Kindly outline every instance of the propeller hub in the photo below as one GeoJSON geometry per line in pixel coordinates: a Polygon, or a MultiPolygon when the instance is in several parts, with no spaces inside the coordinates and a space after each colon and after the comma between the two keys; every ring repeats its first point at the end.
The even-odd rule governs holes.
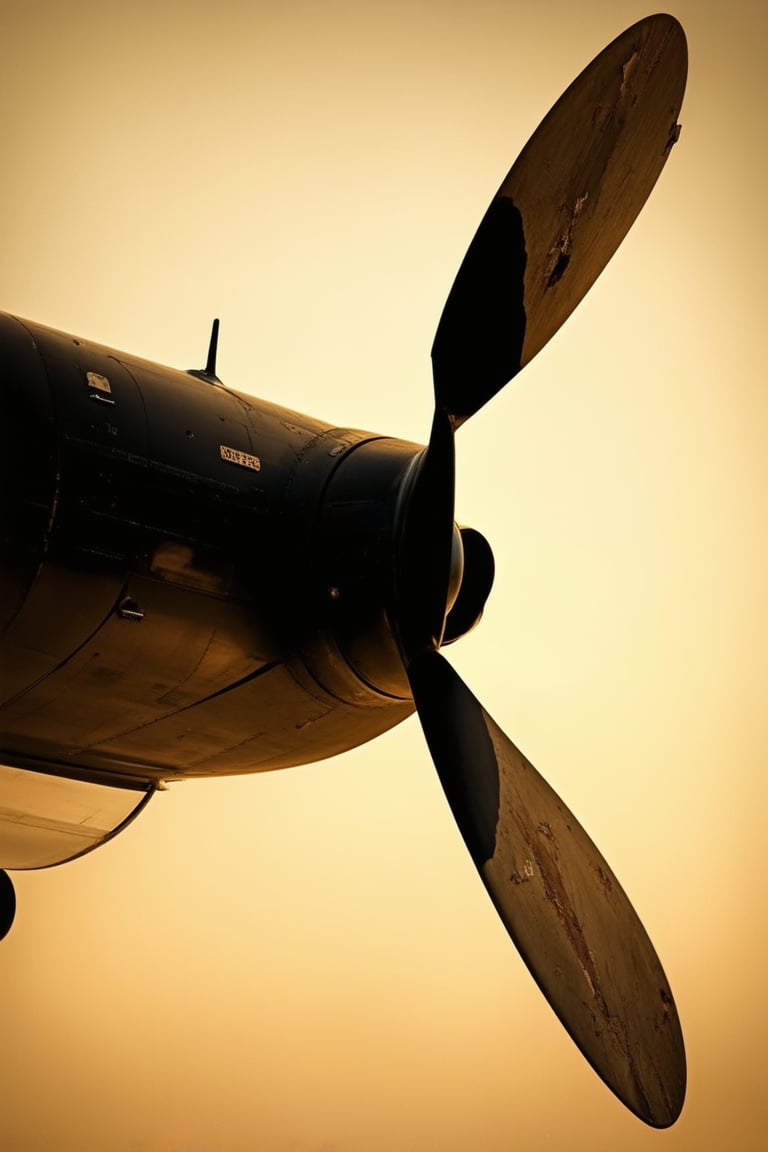
{"type": "Polygon", "coordinates": [[[458,525],[454,521],[452,534],[448,593],[446,608],[446,616],[452,610],[460,591],[464,573],[464,551],[461,533],[458,525]]]}
{"type": "Polygon", "coordinates": [[[455,595],[449,600],[442,641],[443,645],[451,643],[465,635],[475,627],[481,620],[486,602],[492,588],[495,571],[495,563],[490,545],[483,535],[474,529],[463,526],[453,525],[461,551],[461,575],[455,595]]]}

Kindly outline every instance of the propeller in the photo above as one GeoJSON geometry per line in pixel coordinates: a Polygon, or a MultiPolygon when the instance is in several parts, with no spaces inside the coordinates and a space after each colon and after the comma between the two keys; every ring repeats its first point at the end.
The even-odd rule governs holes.
{"type": "Polygon", "coordinates": [[[450,627],[452,605],[460,603],[464,623],[478,620],[494,574],[490,548],[478,533],[464,543],[453,519],[454,471],[453,432],[498,392],[537,353],[578,304],[620,244],[650,192],[676,140],[687,66],[686,40],[680,24],[668,15],[655,15],[632,26],[601,52],[564,93],[531,138],[494,197],[465,256],[441,316],[432,351],[435,411],[429,444],[418,460],[404,496],[395,633],[422,727],[453,815],[497,911],[547,1000],[588,1061],[623,1103],[650,1126],[665,1128],[677,1120],[685,1097],[686,1067],[682,1034],[672,994],[657,955],[635,911],[605,860],[566,806],[488,714],[437,649],[456,632],[450,627]]]}

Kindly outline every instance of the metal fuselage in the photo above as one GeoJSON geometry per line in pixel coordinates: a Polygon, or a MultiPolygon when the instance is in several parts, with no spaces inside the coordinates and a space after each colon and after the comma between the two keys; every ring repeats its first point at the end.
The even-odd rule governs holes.
{"type": "Polygon", "coordinates": [[[402,504],[423,449],[414,444],[335,427],[231,390],[218,382],[156,365],[4,314],[0,318],[0,388],[2,392],[2,581],[0,591],[0,759],[7,765],[111,784],[269,770],[320,759],[365,742],[408,716],[414,707],[387,613],[396,593],[395,559],[402,504]]]}

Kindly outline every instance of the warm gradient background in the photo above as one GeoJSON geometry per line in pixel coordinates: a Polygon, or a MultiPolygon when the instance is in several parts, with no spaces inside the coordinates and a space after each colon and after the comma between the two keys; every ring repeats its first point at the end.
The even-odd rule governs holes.
{"type": "MultiPolygon", "coordinates": [[[[534,987],[484,895],[449,816],[415,719],[371,745],[326,763],[275,775],[174,786],[124,835],[88,858],[49,872],[17,875],[18,923],[0,950],[0,1147],[5,1152],[201,1152],[501,1152],[507,1150],[754,1152],[768,1137],[765,854],[768,639],[766,319],[766,11],[764,0],[680,0],[671,7],[688,32],[691,62],[681,141],[635,229],[585,303],[523,375],[459,433],[458,516],[487,534],[497,554],[497,583],[481,628],[449,655],[490,711],[579,814],[626,886],[657,945],[678,999],[690,1060],[689,1096],[681,1121],[667,1134],[649,1131],[617,1104],[575,1050],[534,987]]],[[[560,91],[604,44],[650,9],[647,0],[394,2],[108,2],[0,0],[0,138],[2,142],[0,308],[183,368],[204,362],[211,316],[223,317],[219,371],[229,384],[335,422],[425,440],[432,410],[428,351],[445,296],[481,213],[515,155],[560,91]]]]}

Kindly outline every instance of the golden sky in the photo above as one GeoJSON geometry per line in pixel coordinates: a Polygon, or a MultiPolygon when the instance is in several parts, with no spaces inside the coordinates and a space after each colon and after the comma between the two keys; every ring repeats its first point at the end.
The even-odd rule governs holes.
{"type": "MultiPolygon", "coordinates": [[[[681,1121],[665,1134],[645,1129],[600,1084],[544,1003],[490,906],[451,819],[416,720],[334,761],[261,777],[182,784],[155,798],[129,831],[88,857],[55,870],[16,875],[18,921],[0,950],[0,1147],[6,1152],[461,1152],[567,1148],[573,1152],[757,1152],[766,1142],[765,842],[768,652],[768,414],[764,365],[767,9],[762,0],[682,0],[669,6],[689,34],[690,69],[681,140],[637,224],[598,284],[539,358],[459,433],[458,515],[493,543],[497,580],[481,627],[448,655],[490,712],[566,800],[604,852],[649,928],[675,993],[687,1041],[690,1089],[681,1121]]],[[[429,349],[444,300],[474,229],[507,168],[549,106],[595,53],[650,9],[632,0],[426,0],[366,2],[0,0],[0,124],[3,146],[0,308],[179,368],[203,364],[211,317],[222,316],[219,373],[231,386],[340,424],[425,441],[432,411],[429,349]]]]}

